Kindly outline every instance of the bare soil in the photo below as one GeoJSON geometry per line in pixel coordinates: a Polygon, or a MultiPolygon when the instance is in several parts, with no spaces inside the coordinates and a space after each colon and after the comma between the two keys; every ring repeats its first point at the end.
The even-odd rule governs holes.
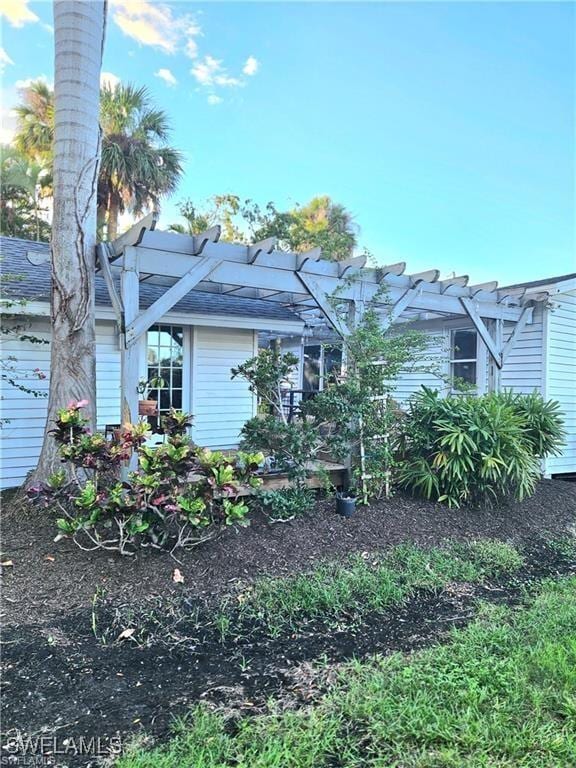
{"type": "Polygon", "coordinates": [[[335,500],[321,501],[314,513],[285,524],[270,524],[264,516],[256,514],[249,529],[227,529],[218,539],[187,552],[178,554],[179,564],[169,554],[146,550],[131,558],[104,552],[82,552],[69,540],[52,543],[57,532],[53,521],[48,514],[7,504],[2,516],[2,562],[13,562],[11,566],[3,567],[3,624],[48,621],[62,612],[89,606],[97,589],[104,589],[109,596],[128,596],[132,599],[181,591],[181,586],[172,581],[175,566],[183,573],[185,589],[198,595],[221,591],[233,583],[266,574],[281,575],[309,569],[318,559],[339,559],[356,552],[386,550],[397,544],[408,541],[423,546],[435,546],[447,540],[467,540],[483,537],[522,543],[538,538],[554,538],[576,529],[576,484],[554,480],[540,482],[535,496],[521,503],[510,503],[494,509],[453,509],[400,495],[359,509],[354,518],[346,519],[335,515],[335,500]]]}
{"type": "MultiPolygon", "coordinates": [[[[205,701],[224,706],[237,717],[262,711],[271,695],[284,707],[299,707],[321,693],[330,674],[317,674],[312,665],[322,658],[329,665],[375,653],[413,650],[445,638],[450,630],[471,620],[477,599],[511,603],[521,600],[525,589],[543,577],[576,572],[576,561],[545,543],[574,531],[576,520],[576,486],[558,481],[543,482],[532,500],[493,510],[451,510],[400,496],[362,510],[352,519],[337,518],[331,502],[323,502],[311,516],[286,525],[269,525],[264,518],[257,518],[250,530],[228,531],[219,539],[186,555],[179,566],[185,584],[175,584],[171,578],[176,564],[168,555],[148,552],[130,560],[101,553],[82,553],[67,542],[51,543],[54,533],[51,523],[33,513],[24,517],[21,510],[9,510],[3,521],[3,554],[5,586],[3,648],[3,747],[16,735],[54,737],[59,748],[65,740],[100,738],[103,752],[114,736],[125,742],[139,734],[157,742],[168,738],[173,717],[185,714],[196,702],[205,701]],[[223,639],[213,625],[202,620],[219,594],[235,583],[264,574],[281,574],[309,569],[318,559],[341,558],[355,552],[377,552],[407,540],[424,546],[483,537],[513,541],[526,551],[526,565],[513,576],[485,585],[452,585],[440,591],[422,591],[388,613],[334,626],[313,621],[300,631],[271,637],[260,624],[246,624],[240,633],[223,639]],[[158,601],[167,608],[164,626],[147,620],[146,610],[141,611],[141,634],[122,638],[124,611],[158,601]],[[92,603],[97,588],[106,588],[105,596],[92,603]],[[173,633],[172,610],[178,610],[177,632],[173,633]]],[[[42,755],[55,766],[100,766],[95,756],[50,754],[50,741],[42,755]]]]}

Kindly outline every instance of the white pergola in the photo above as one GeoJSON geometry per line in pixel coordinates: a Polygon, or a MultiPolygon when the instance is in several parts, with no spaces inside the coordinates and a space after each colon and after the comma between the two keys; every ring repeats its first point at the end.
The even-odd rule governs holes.
{"type": "Polygon", "coordinates": [[[496,282],[469,285],[467,275],[440,281],[438,269],[406,275],[404,262],[367,269],[365,256],[354,257],[342,262],[322,260],[320,248],[302,254],[278,250],[276,237],[249,245],[219,242],[220,227],[216,226],[199,235],[191,236],[155,230],[156,217],[151,213],[117,240],[97,246],[98,268],[105,281],[121,335],[121,391],[123,423],[136,421],[138,412],[138,340],[191,290],[276,302],[290,309],[308,325],[327,323],[342,337],[346,336],[362,314],[367,302],[374,302],[385,327],[402,320],[463,315],[469,318],[488,349],[491,360],[491,388],[499,390],[499,372],[524,327],[531,322],[535,302],[547,300],[547,293],[526,294],[524,288],[499,290],[496,282]],[[143,281],[165,287],[165,292],[148,308],[140,310],[140,285],[143,281]],[[511,334],[504,344],[503,321],[515,324],[511,334]],[[346,312],[336,311],[334,296],[346,312]]]}

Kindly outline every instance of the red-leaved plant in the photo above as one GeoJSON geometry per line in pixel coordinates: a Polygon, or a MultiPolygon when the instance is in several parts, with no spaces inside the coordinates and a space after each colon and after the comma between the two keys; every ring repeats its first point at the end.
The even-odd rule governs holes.
{"type": "Polygon", "coordinates": [[[53,434],[59,444],[62,460],[71,468],[69,473],[61,470],[50,477],[42,486],[28,489],[29,497],[37,503],[61,512],[56,521],[61,536],[69,536],[83,550],[105,549],[131,556],[139,547],[152,547],[174,551],[179,548],[188,548],[214,537],[225,525],[248,525],[248,505],[237,496],[242,484],[257,488],[262,482],[256,473],[264,459],[262,454],[238,453],[231,457],[196,446],[187,435],[192,416],[172,409],[161,421],[166,442],[156,447],[145,446],[149,433],[149,423],[127,424],[109,441],[101,433],[90,433],[82,411],[87,401],[79,401],[59,410],[53,434]],[[127,461],[135,450],[138,457],[138,470],[130,472],[126,481],[118,480],[122,463],[127,461]]]}

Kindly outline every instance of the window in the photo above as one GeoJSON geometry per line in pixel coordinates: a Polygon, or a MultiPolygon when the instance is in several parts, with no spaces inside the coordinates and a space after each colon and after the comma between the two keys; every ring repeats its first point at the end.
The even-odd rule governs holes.
{"type": "Polygon", "coordinates": [[[181,410],[183,406],[183,327],[169,325],[156,325],[151,327],[147,333],[147,380],[160,379],[164,382],[161,388],[149,390],[148,398],[156,400],[159,416],[148,419],[154,432],[158,430],[160,415],[167,412],[171,407],[181,410]]]}
{"type": "Polygon", "coordinates": [[[454,381],[457,379],[473,386],[477,386],[477,367],[478,363],[477,350],[477,335],[476,331],[470,330],[451,330],[451,346],[450,375],[454,390],[454,381]]]}
{"type": "Polygon", "coordinates": [[[332,345],[305,345],[304,350],[303,381],[303,388],[304,392],[309,393],[317,392],[322,390],[341,373],[342,363],[342,348],[332,345]]]}

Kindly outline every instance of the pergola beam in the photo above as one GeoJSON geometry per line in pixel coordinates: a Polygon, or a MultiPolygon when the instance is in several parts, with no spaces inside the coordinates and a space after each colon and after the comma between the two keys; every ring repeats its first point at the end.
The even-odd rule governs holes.
{"type": "Polygon", "coordinates": [[[479,313],[475,302],[469,298],[461,297],[460,302],[466,313],[472,322],[478,333],[484,342],[494,362],[498,369],[502,369],[503,363],[502,346],[495,341],[492,337],[479,313]]]}
{"type": "Polygon", "coordinates": [[[382,320],[381,324],[386,329],[394,323],[417,296],[419,292],[419,288],[415,287],[407,290],[390,308],[390,310],[386,318],[382,320]]]}
{"type": "Polygon", "coordinates": [[[136,223],[120,236],[107,244],[115,259],[122,254],[126,248],[139,245],[147,231],[154,231],[156,225],[158,221],[159,215],[158,211],[152,211],[136,223]]]}
{"type": "Polygon", "coordinates": [[[133,345],[153,324],[157,322],[168,312],[188,293],[200,282],[210,276],[222,262],[211,257],[204,257],[199,261],[193,267],[149,307],[132,320],[126,327],[125,333],[127,346],[133,345]]]}
{"type": "Polygon", "coordinates": [[[261,253],[270,254],[275,249],[278,239],[277,237],[273,236],[252,245],[248,246],[248,263],[251,264],[257,263],[258,258],[261,253]]]}
{"type": "MultiPolygon", "coordinates": [[[[308,292],[302,290],[301,275],[311,276],[321,286],[323,293],[330,296],[337,290],[341,299],[371,301],[379,290],[381,285],[369,279],[374,275],[374,270],[366,270],[366,279],[347,284],[334,274],[318,274],[318,263],[308,264],[298,272],[286,270],[284,262],[280,268],[263,263],[249,264],[238,259],[237,251],[231,251],[228,243],[208,244],[204,252],[206,256],[220,257],[223,261],[211,276],[213,282],[234,286],[257,288],[272,291],[281,291],[296,295],[308,292]],[[364,289],[364,296],[359,295],[364,289]]],[[[200,258],[186,253],[158,251],[147,247],[139,247],[140,270],[144,273],[155,273],[161,267],[163,276],[181,278],[200,258]]],[[[454,314],[463,314],[458,295],[441,294],[439,284],[429,285],[424,283],[422,273],[417,276],[419,292],[410,305],[416,310],[454,314]]],[[[521,306],[498,305],[490,294],[479,294],[476,298],[484,317],[516,321],[521,313],[521,306]]],[[[412,285],[406,281],[401,285],[389,285],[389,299],[395,303],[412,285]]],[[[337,267],[334,263],[327,267],[337,267]]],[[[290,254],[281,254],[284,258],[290,254]]],[[[459,291],[468,291],[466,287],[459,291]]]]}
{"type": "Polygon", "coordinates": [[[118,326],[122,328],[124,320],[124,310],[122,301],[116,289],[113,279],[108,255],[109,251],[107,244],[103,243],[96,246],[97,263],[101,271],[109,296],[115,315],[118,326]]]}
{"type": "Polygon", "coordinates": [[[334,308],[330,302],[330,295],[326,294],[317,280],[306,273],[298,272],[298,277],[328,321],[340,336],[344,338],[349,335],[349,331],[345,324],[339,317],[334,308]]]}

